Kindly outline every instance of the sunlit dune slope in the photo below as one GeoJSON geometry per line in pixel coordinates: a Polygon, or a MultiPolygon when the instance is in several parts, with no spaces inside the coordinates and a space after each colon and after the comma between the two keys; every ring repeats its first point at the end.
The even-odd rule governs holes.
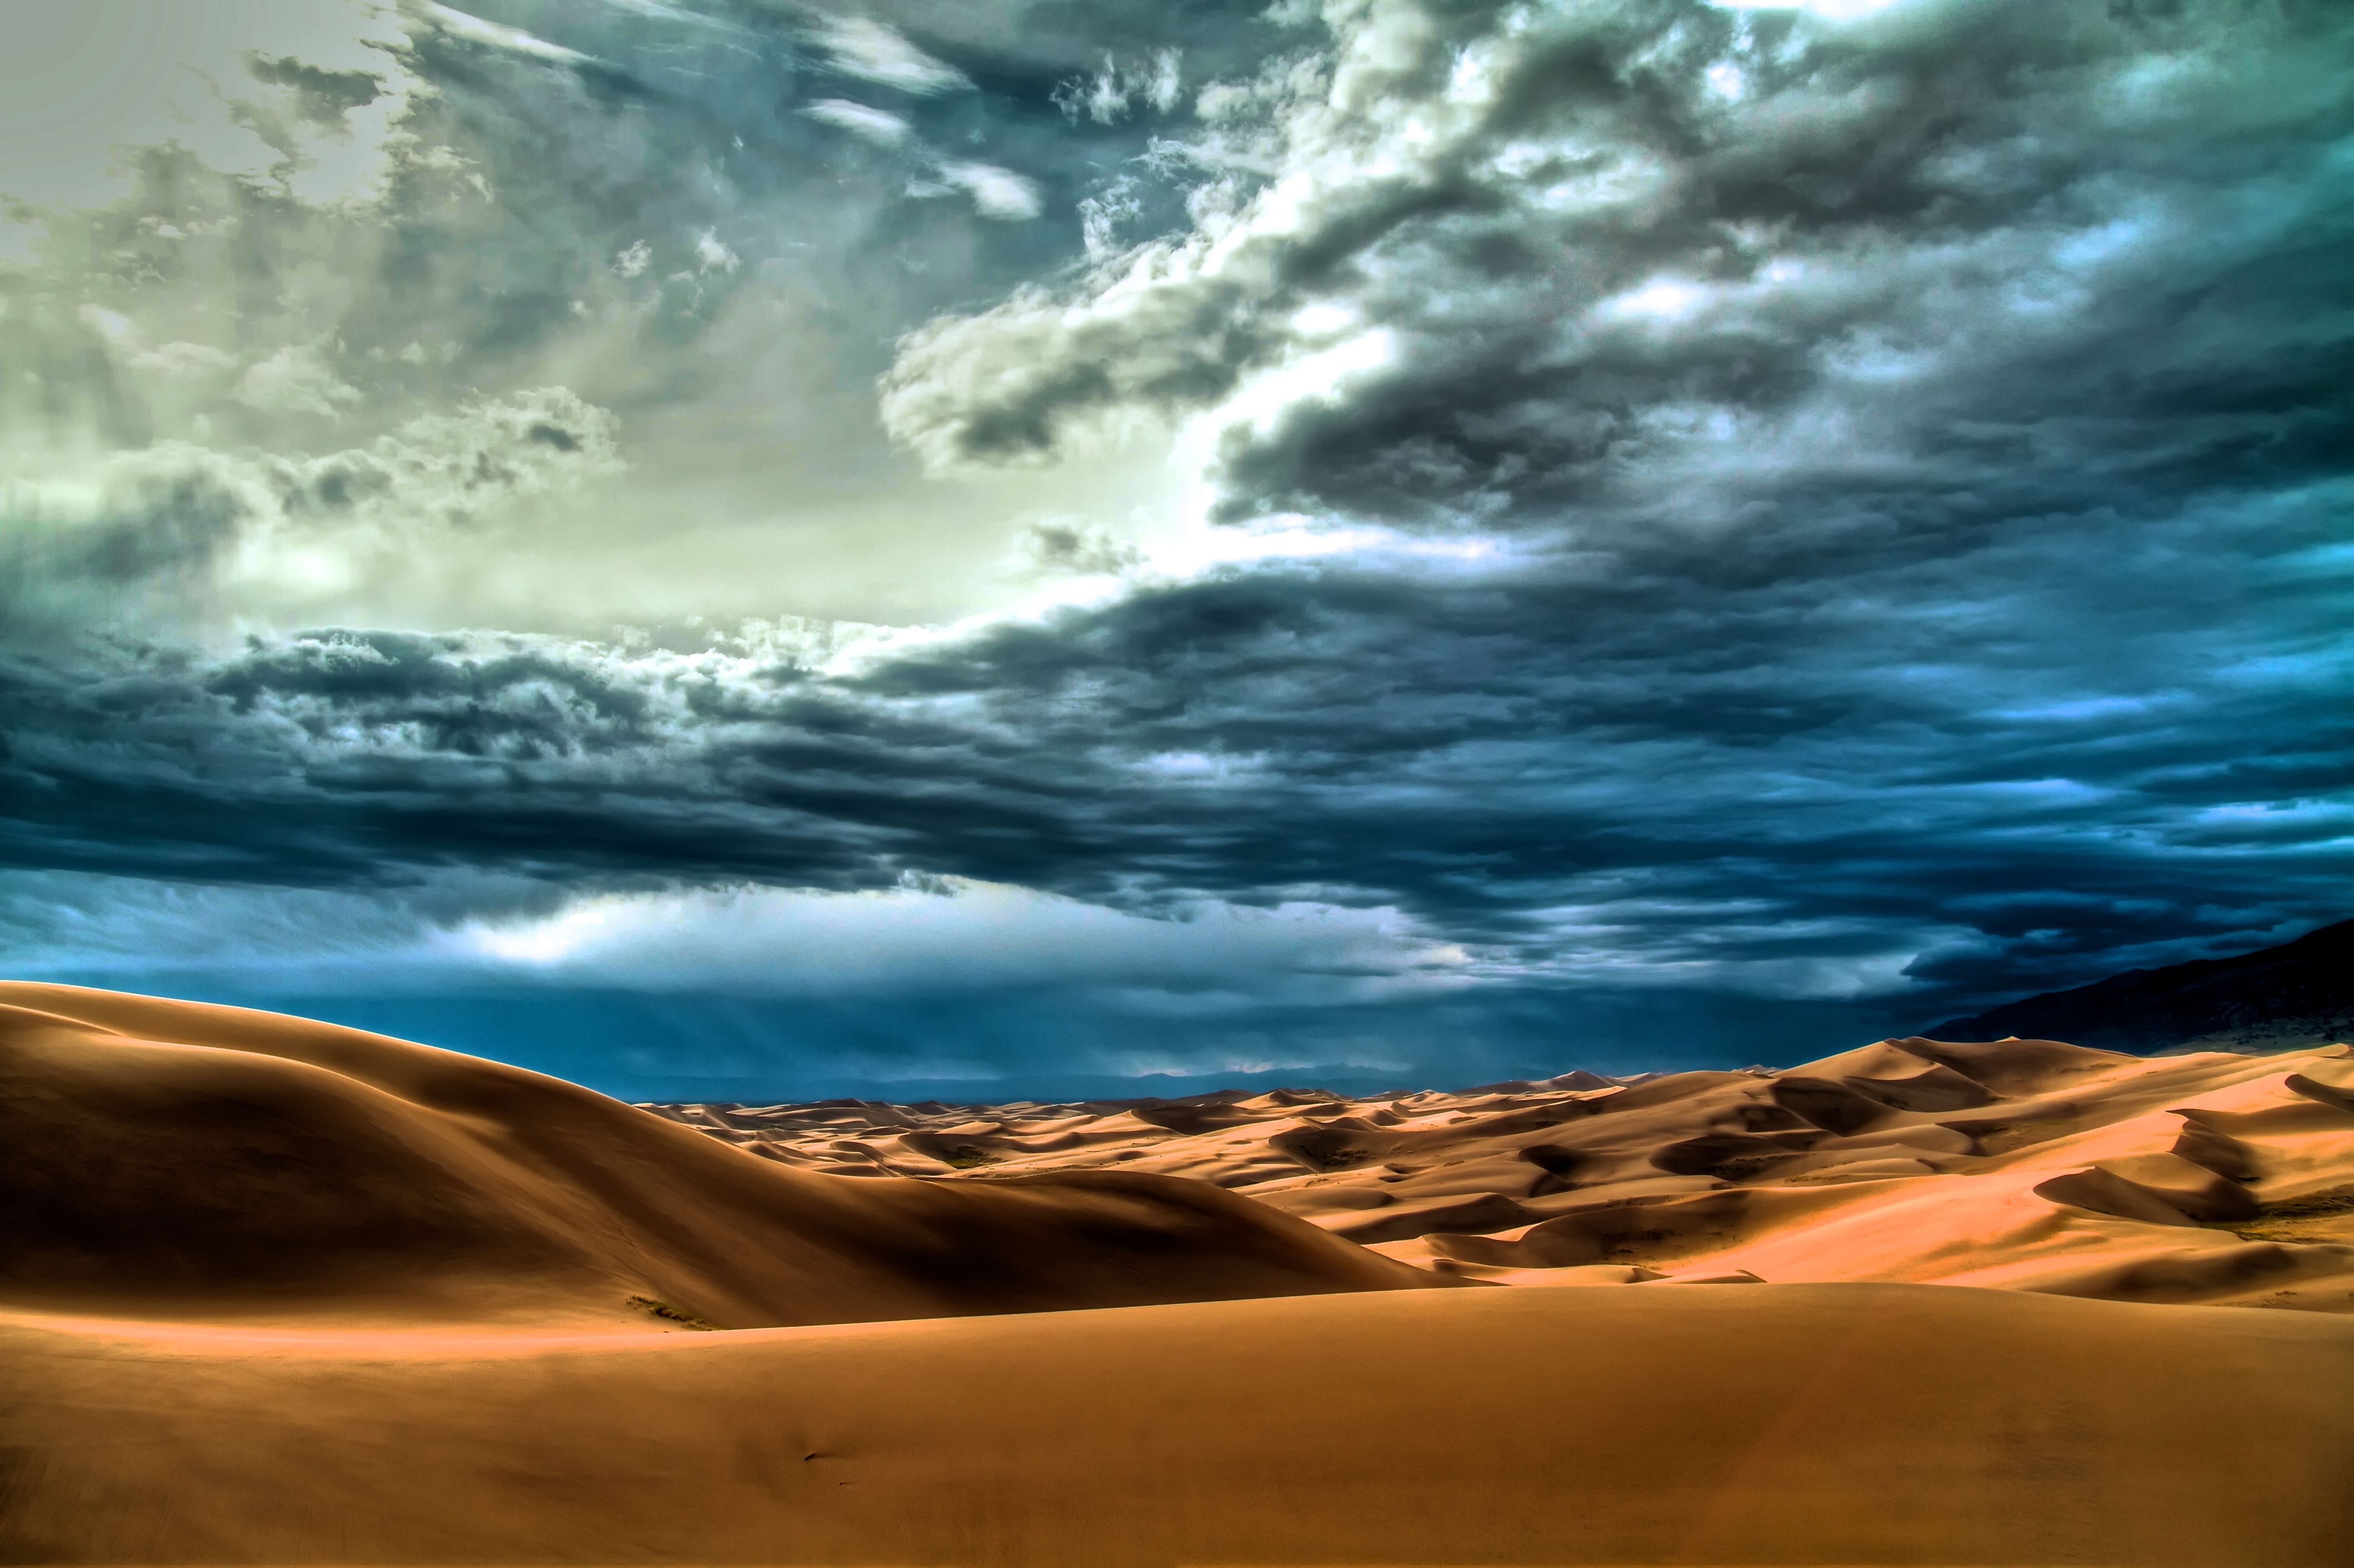
{"type": "Polygon", "coordinates": [[[0,1149],[6,1151],[5,1202],[0,1202],[0,1298],[164,1318],[320,1313],[373,1319],[681,1328],[692,1320],[735,1328],[1415,1287],[1433,1278],[1207,1184],[1121,1172],[1067,1172],[987,1184],[838,1181],[751,1157],[577,1086],[473,1058],[295,1018],[55,986],[0,986],[0,1149]]]}
{"type": "Polygon", "coordinates": [[[2314,1315],[2137,1306],[1918,1286],[1801,1286],[1741,1289],[1412,1292],[674,1337],[351,1336],[0,1321],[0,1352],[16,1370],[0,1445],[36,1458],[17,1475],[4,1533],[16,1560],[87,1563],[920,1563],[1099,1568],[1186,1563],[2115,1564],[2279,1568],[2343,1564],[2354,1531],[2354,1322],[2314,1315]]]}
{"type": "Polygon", "coordinates": [[[1169,1171],[1223,1185],[1431,1271],[1515,1286],[1631,1284],[1666,1277],[1770,1282],[1886,1281],[1987,1285],[2108,1298],[2354,1311],[2354,1058],[2338,1044],[2261,1056],[2211,1053],[2149,1059],[2034,1040],[1957,1043],[1894,1039],[1782,1071],[1691,1072],[1618,1082],[1582,1073],[1455,1094],[1423,1091],[1347,1099],[1311,1091],[1200,1097],[1189,1101],[991,1107],[859,1104],[653,1107],[709,1136],[820,1171],[928,1174],[944,1181],[1085,1168],[1169,1171]]]}

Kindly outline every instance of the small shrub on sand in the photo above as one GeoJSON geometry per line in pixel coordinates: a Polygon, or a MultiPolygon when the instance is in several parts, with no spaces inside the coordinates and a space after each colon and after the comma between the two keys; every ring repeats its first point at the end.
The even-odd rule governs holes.
{"type": "Polygon", "coordinates": [[[634,1295],[627,1298],[627,1303],[655,1317],[677,1323],[687,1329],[699,1331],[719,1331],[720,1326],[653,1298],[634,1295]]]}

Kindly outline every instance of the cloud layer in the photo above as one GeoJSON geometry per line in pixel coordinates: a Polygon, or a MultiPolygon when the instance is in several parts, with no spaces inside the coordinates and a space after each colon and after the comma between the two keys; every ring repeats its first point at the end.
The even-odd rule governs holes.
{"type": "MultiPolygon", "coordinates": [[[[1278,1061],[1422,1076],[1538,1068],[1575,1049],[1748,1059],[1817,1028],[1906,1027],[2122,968],[2256,946],[2341,915],[2354,822],[2348,604],[2354,26],[2328,7],[1912,0],[1874,7],[1724,7],[1678,0],[1530,6],[1335,0],[1264,16],[896,5],[860,16],[758,7],[487,5],[256,69],[257,95],[374,160],[355,196],[303,195],[282,168],[154,153],[130,186],[40,210],[0,329],[41,367],[40,420],[0,531],[0,857],[20,875],[0,916],[42,972],[109,973],[186,886],[262,932],[261,899],[342,901],[418,994],[608,988],[760,1012],[744,1073],[816,1050],[847,1075],[1225,1070],[1278,1061]],[[934,608],[843,617],[844,561],[934,608]],[[131,257],[68,288],[69,228],[131,257]],[[276,246],[276,303],[252,291],[254,246],[276,246]],[[363,125],[356,73],[398,112],[363,125]]],[[[164,969],[253,989],[254,966],[192,948],[164,969]]]]}
{"type": "Polygon", "coordinates": [[[1104,259],[1073,288],[1034,287],[979,315],[937,320],[905,342],[883,398],[886,424],[937,467],[1041,458],[1092,422],[1140,408],[1194,418],[1222,521],[1288,512],[1438,528],[1533,528],[1611,544],[1627,529],[1750,530],[1802,508],[1806,528],[1961,525],[1988,509],[2126,502],[2329,472],[2347,413],[2338,249],[2345,240],[2343,29],[2323,13],[2225,5],[2152,10],[1920,0],[1842,25],[1692,3],[1456,10],[1399,3],[1328,5],[1332,47],[1204,92],[1199,133],[1155,149],[1162,164],[1193,171],[1190,228],[1104,259]]]}

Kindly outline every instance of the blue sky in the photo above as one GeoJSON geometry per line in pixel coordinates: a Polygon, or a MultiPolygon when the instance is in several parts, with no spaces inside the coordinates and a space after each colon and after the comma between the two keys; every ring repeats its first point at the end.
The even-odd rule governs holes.
{"type": "Polygon", "coordinates": [[[8,973],[278,1005],[530,1063],[627,1095],[1110,1093],[1270,1075],[1299,1083],[1464,1083],[1559,1069],[1790,1061],[2116,970],[2263,947],[2348,913],[2353,344],[2354,22],[2340,6],[2281,2],[1470,5],[1380,0],[1264,5],[478,0],[468,8],[290,0],[63,7],[0,0],[16,49],[0,95],[0,948],[8,973]]]}

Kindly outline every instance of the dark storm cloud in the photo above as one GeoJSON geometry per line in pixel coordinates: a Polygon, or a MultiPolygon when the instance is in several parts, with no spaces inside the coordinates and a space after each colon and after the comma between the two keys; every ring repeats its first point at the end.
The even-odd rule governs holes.
{"type": "Polygon", "coordinates": [[[2106,513],[1990,525],[1960,558],[1892,545],[1808,571],[1674,572],[1661,560],[1599,571],[1581,561],[1447,577],[1367,564],[1231,574],[826,671],[773,647],[666,655],[535,640],[327,633],[209,664],[164,660],[96,677],[18,667],[5,693],[11,863],[321,885],[423,877],[459,865],[604,885],[738,877],[830,888],[888,885],[907,871],[960,875],[1145,906],[1199,897],[1384,904],[1535,979],[1673,975],[1798,993],[1895,986],[1891,953],[1944,992],[2065,976],[2165,945],[2264,933],[2331,914],[2343,882],[2354,756],[2338,614],[2349,564],[2333,546],[2340,494],[2135,520],[2128,549],[2106,513]]]}
{"type": "MultiPolygon", "coordinates": [[[[325,354],[434,387],[566,341],[576,299],[626,299],[653,324],[627,421],[684,396],[722,303],[762,276],[805,280],[870,346],[892,431],[936,464],[1049,460],[1099,418],[1194,418],[1214,517],[1303,513],[1330,552],[1161,574],[1069,524],[1033,529],[1040,552],[1131,577],[1100,603],[849,648],[767,627],[691,644],[364,630],[259,635],[238,654],[13,639],[0,672],[0,863],[27,869],[334,890],[495,874],[576,890],[739,882],[847,890],[952,874],[1150,910],[1302,899],[1399,910],[1428,938],[1466,944],[1493,988],[1682,984],[1783,997],[1914,996],[1923,1022],[2003,995],[2274,938],[2339,915],[2354,832],[2349,515],[2349,21],[2327,6],[1908,4],[1850,25],[1669,1],[1522,11],[1385,0],[1255,37],[1222,13],[929,7],[875,12],[942,75],[773,7],[479,5],[588,64],[450,37],[420,40],[440,133],[504,199],[468,204],[462,168],[419,164],[379,272],[325,354]],[[943,185],[951,158],[1036,183],[1046,218],[991,221],[978,175],[943,185]],[[1177,135],[1152,100],[1157,50],[1178,48],[1203,119],[1177,135]],[[408,367],[390,351],[423,329],[450,352],[408,367]],[[797,223],[854,240],[801,255],[797,223]]],[[[14,544],[103,594],[211,549],[199,506],[152,562],[101,528],[14,544]]],[[[289,362],[283,397],[335,397],[289,362]]]]}
{"type": "Polygon", "coordinates": [[[1040,291],[911,337],[886,388],[885,418],[936,464],[1039,456],[1103,409],[1214,408],[1225,517],[1287,511],[1441,526],[1595,527],[1792,505],[1814,512],[1937,506],[2010,512],[2232,480],[2269,483],[2332,468],[2348,423],[2354,345],[2342,307],[2350,193],[2337,140],[2354,121],[2354,34],[2338,10],[2225,4],[2164,8],[1924,0],[1844,26],[1687,1],[1516,10],[1397,5],[1334,8],[1335,45],[1318,70],[1278,67],[1163,156],[1191,164],[1215,221],[1107,265],[1077,288],[1040,291]],[[1350,340],[1372,351],[1335,365],[1315,395],[1254,400],[1250,378],[1350,340]]]}

